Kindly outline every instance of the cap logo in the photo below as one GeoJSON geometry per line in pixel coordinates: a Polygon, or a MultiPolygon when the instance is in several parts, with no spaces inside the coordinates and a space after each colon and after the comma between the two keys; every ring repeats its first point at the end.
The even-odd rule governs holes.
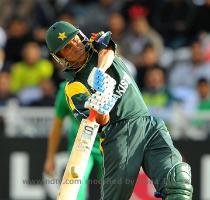
{"type": "Polygon", "coordinates": [[[62,41],[67,38],[66,33],[64,32],[60,33],[59,34],[58,39],[62,40],[62,41]]]}

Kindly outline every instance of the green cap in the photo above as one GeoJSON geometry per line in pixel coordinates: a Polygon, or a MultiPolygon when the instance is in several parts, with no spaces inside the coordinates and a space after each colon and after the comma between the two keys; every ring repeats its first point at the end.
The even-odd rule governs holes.
{"type": "Polygon", "coordinates": [[[79,29],[75,28],[73,25],[67,22],[63,21],[59,21],[59,22],[54,23],[48,30],[46,34],[46,42],[48,47],[51,52],[56,53],[62,49],[63,47],[67,45],[70,40],[74,38],[77,33],[78,35],[79,29]]]}

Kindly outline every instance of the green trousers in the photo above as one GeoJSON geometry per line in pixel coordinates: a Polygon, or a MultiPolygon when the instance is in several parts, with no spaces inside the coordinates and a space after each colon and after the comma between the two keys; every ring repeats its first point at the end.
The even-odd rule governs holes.
{"type": "Polygon", "coordinates": [[[102,200],[128,200],[132,194],[141,165],[145,172],[151,179],[157,191],[160,191],[164,185],[164,179],[169,170],[176,164],[182,161],[181,155],[173,145],[170,135],[163,121],[158,118],[146,116],[123,120],[116,123],[110,123],[103,133],[104,140],[101,145],[103,150],[104,168],[104,174],[102,184],[102,200]]]}

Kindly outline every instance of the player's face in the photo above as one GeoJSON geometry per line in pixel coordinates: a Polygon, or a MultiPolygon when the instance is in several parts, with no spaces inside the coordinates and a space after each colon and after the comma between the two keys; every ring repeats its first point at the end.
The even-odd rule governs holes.
{"type": "Polygon", "coordinates": [[[74,62],[82,63],[86,58],[85,47],[78,35],[77,35],[71,40],[70,40],[68,44],[61,50],[60,51],[60,56],[66,59],[71,63],[76,63],[74,62]]]}

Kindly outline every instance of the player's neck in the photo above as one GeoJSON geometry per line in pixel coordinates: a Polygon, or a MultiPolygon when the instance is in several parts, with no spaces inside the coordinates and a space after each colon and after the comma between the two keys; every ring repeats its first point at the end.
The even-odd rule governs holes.
{"type": "Polygon", "coordinates": [[[89,53],[85,52],[83,60],[82,58],[81,61],[78,61],[78,71],[77,69],[76,74],[78,72],[85,67],[89,59],[89,53]]]}

